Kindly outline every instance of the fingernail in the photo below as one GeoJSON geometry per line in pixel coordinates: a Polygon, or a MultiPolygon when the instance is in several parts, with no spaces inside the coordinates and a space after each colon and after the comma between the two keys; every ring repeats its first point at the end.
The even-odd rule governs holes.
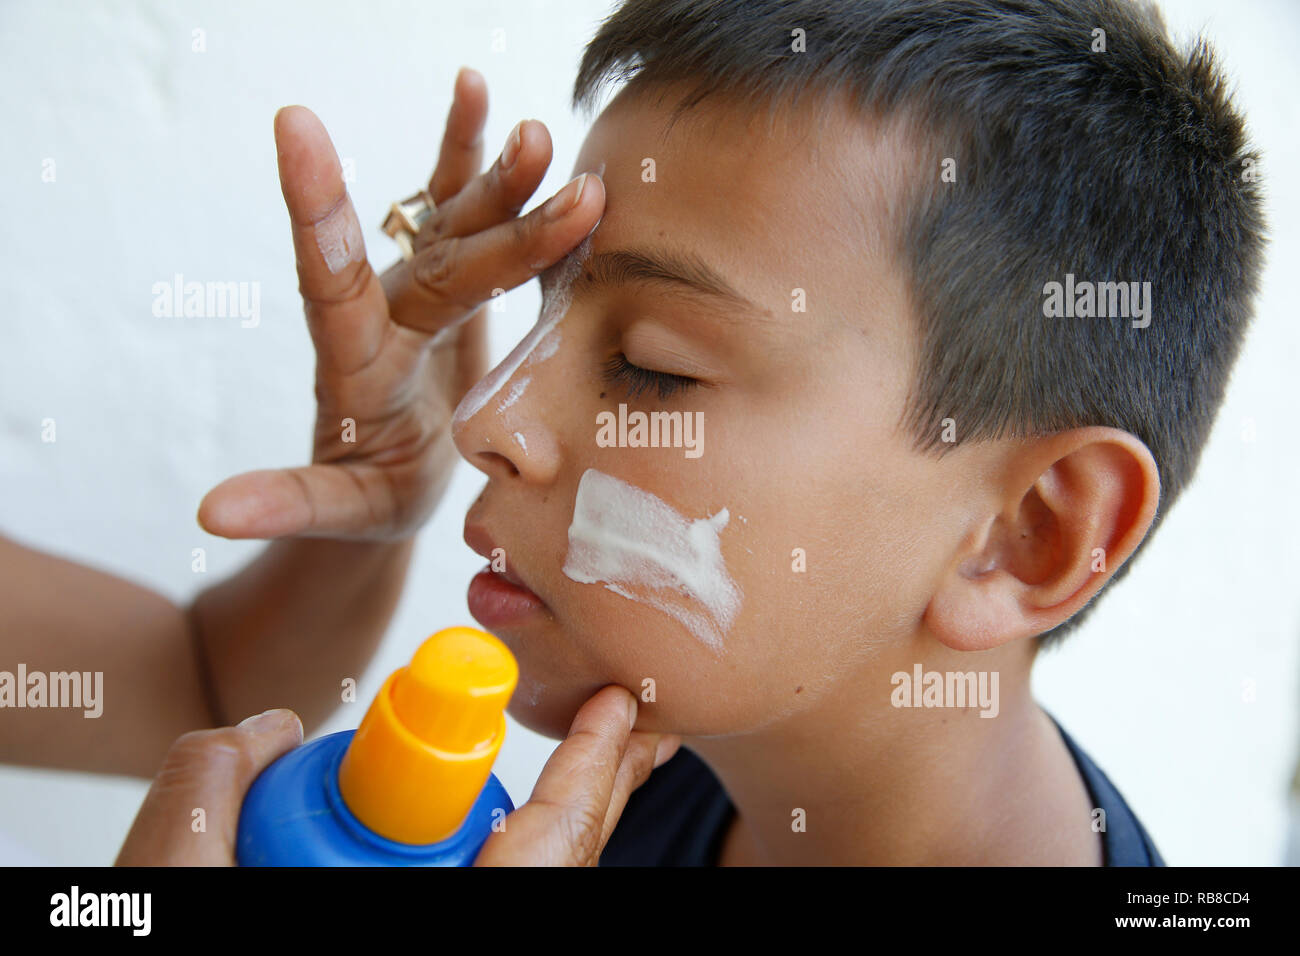
{"type": "Polygon", "coordinates": [[[514,126],[509,135],[501,155],[501,170],[506,171],[512,168],[519,153],[521,142],[521,132],[522,120],[514,126]]]}
{"type": "Polygon", "coordinates": [[[286,715],[292,715],[297,722],[297,715],[285,708],[275,708],[247,718],[240,722],[238,727],[258,734],[271,732],[286,722],[286,715]]]}
{"type": "Polygon", "coordinates": [[[544,209],[544,215],[547,220],[555,220],[561,217],[577,205],[588,177],[588,173],[584,173],[573,180],[560,192],[547,203],[544,209]]]}
{"type": "Polygon", "coordinates": [[[671,746],[671,740],[666,736],[660,738],[658,745],[657,743],[653,767],[657,768],[663,764],[667,759],[671,746]]]}
{"type": "Polygon", "coordinates": [[[628,709],[629,729],[634,728],[637,716],[637,711],[638,707],[636,698],[633,695],[629,700],[628,709]]]}

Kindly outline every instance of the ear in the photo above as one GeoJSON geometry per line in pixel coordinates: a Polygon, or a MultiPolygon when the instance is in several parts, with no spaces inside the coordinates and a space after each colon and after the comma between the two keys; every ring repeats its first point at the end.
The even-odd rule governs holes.
{"type": "Polygon", "coordinates": [[[941,579],[923,618],[930,632],[943,644],[956,650],[982,650],[1048,631],[1076,613],[1098,592],[1143,540],[1157,511],[1160,490],[1158,468],[1147,446],[1132,434],[1115,428],[1087,427],[1020,444],[993,488],[997,511],[978,516],[974,532],[966,536],[941,579]]]}

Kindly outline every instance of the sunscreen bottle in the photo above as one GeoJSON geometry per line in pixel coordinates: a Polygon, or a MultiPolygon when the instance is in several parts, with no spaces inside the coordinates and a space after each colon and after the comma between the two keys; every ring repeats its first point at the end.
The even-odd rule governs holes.
{"type": "Polygon", "coordinates": [[[454,627],[437,632],[420,646],[408,666],[390,674],[356,731],[343,731],[309,742],[280,757],[254,781],[243,803],[237,837],[237,862],[244,866],[470,866],[496,823],[515,808],[491,768],[505,736],[505,710],[518,679],[517,663],[506,646],[490,634],[470,627],[454,627]]]}

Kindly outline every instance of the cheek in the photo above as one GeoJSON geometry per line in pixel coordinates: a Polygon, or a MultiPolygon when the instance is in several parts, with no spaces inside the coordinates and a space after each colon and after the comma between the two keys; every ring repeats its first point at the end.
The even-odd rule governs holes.
{"type": "Polygon", "coordinates": [[[925,607],[927,573],[920,545],[933,509],[917,483],[906,480],[903,462],[877,449],[869,466],[858,453],[836,459],[832,448],[819,458],[811,452],[802,460],[807,469],[767,474],[762,487],[749,486],[735,536],[728,540],[727,560],[747,598],[728,647],[732,675],[744,681],[739,691],[750,721],[779,719],[811,705],[867,673],[884,646],[904,639],[911,633],[925,607]]]}
{"type": "MultiPolygon", "coordinates": [[[[598,460],[601,467],[647,489],[662,491],[698,522],[727,508],[728,520],[717,536],[726,573],[739,593],[735,614],[715,645],[675,616],[651,605],[622,579],[615,585],[636,600],[610,590],[591,561],[581,566],[594,583],[580,583],[558,569],[576,570],[566,533],[582,512],[580,499],[558,507],[569,510],[545,548],[553,576],[551,598],[557,620],[511,644],[521,664],[521,683],[510,713],[524,725],[553,736],[563,736],[579,706],[607,683],[621,684],[641,699],[638,729],[701,735],[750,732],[805,708],[857,679],[883,642],[896,637],[917,615],[913,561],[916,515],[924,495],[911,488],[887,448],[854,446],[852,436],[839,435],[815,448],[798,444],[785,470],[719,468],[744,458],[720,443],[689,470],[620,450],[598,460]],[[708,504],[688,509],[687,501],[708,504]]],[[[620,577],[606,564],[604,577],[620,577]]]]}
{"type": "Polygon", "coordinates": [[[638,730],[695,734],[728,733],[761,721],[761,711],[751,712],[747,664],[733,654],[715,655],[672,618],[593,585],[587,590],[552,601],[557,620],[527,630],[499,635],[517,657],[521,676],[509,709],[511,717],[531,730],[556,738],[564,737],[578,709],[603,687],[611,683],[625,687],[639,698],[638,730]]]}
{"type": "Polygon", "coordinates": [[[712,652],[721,653],[742,599],[722,556],[721,537],[733,520],[726,506],[698,519],[684,515],[648,491],[592,468],[587,469],[580,480],[563,571],[567,578],[581,584],[597,584],[625,600],[650,607],[677,621],[712,652]]]}
{"type": "Polygon", "coordinates": [[[558,699],[574,709],[602,687],[615,682],[639,697],[638,729],[707,734],[717,725],[719,710],[732,695],[727,669],[712,652],[708,651],[674,619],[606,591],[593,589],[583,600],[572,602],[575,624],[558,624],[573,650],[564,658],[541,662],[540,677],[549,685],[540,700],[547,706],[558,699]]]}
{"type": "MultiPolygon", "coordinates": [[[[605,684],[617,683],[631,690],[641,701],[640,729],[707,734],[732,729],[734,720],[751,721],[747,690],[755,676],[745,653],[751,639],[738,628],[746,598],[723,554],[746,555],[747,521],[721,504],[682,512],[644,488],[589,468],[580,481],[561,549],[549,552],[548,564],[563,571],[550,576],[548,597],[555,619],[510,642],[521,664],[521,684],[512,713],[522,722],[545,721],[553,728],[605,684]]],[[[702,472],[694,469],[688,482],[676,471],[632,475],[622,469],[619,473],[655,488],[675,487],[675,499],[708,500],[708,481],[697,487],[702,472]]],[[[621,454],[617,464],[639,464],[632,455],[621,454]]]]}
{"type": "Polygon", "coordinates": [[[808,708],[845,681],[873,654],[870,619],[887,583],[863,577],[861,544],[868,536],[851,514],[839,514],[829,498],[793,500],[787,495],[777,495],[769,508],[754,508],[743,533],[733,542],[737,575],[749,597],[730,645],[733,677],[738,678],[746,706],[735,710],[754,728],[808,708]]]}

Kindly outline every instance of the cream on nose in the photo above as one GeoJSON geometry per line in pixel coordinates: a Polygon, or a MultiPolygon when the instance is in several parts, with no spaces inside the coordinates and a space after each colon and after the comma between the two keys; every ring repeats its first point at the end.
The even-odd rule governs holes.
{"type": "MultiPolygon", "coordinates": [[[[572,287],[583,266],[591,254],[592,238],[591,233],[558,264],[554,279],[544,293],[539,320],[528,334],[503,361],[469,391],[458,406],[453,417],[453,427],[459,427],[481,411],[521,369],[550,358],[557,350],[561,340],[558,326],[572,304],[572,287]]],[[[498,411],[502,411],[517,400],[529,381],[525,375],[514,384],[498,411]],[[519,393],[511,397],[514,389],[520,389],[519,393]]]]}

